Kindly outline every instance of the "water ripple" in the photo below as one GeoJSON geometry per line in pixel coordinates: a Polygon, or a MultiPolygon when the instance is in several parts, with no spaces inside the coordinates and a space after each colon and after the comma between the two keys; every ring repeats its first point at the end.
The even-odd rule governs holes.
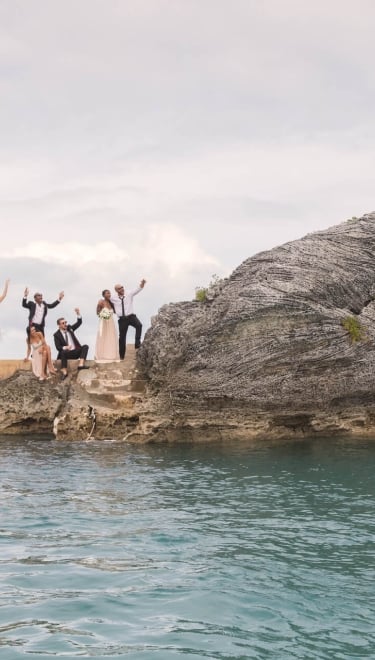
{"type": "Polygon", "coordinates": [[[374,658],[374,499],[375,442],[322,441],[295,443],[229,446],[130,447],[116,443],[70,444],[14,439],[0,440],[2,475],[0,486],[2,509],[0,524],[0,646],[6,660],[26,655],[91,658],[117,657],[170,660],[182,656],[186,658],[339,659],[374,658]]]}

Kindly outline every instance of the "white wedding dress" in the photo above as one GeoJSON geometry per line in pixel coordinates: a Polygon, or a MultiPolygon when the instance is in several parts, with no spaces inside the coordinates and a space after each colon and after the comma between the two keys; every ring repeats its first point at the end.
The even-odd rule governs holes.
{"type": "Polygon", "coordinates": [[[96,339],[95,352],[95,361],[100,362],[111,362],[119,360],[118,336],[114,319],[114,314],[112,309],[105,308],[110,314],[110,318],[107,319],[99,318],[99,325],[96,339]]]}

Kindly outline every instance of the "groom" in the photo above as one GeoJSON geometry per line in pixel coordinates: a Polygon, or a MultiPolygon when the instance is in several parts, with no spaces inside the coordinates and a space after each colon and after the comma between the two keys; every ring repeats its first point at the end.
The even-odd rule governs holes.
{"type": "Polygon", "coordinates": [[[79,359],[78,370],[86,369],[90,368],[84,364],[89,349],[88,345],[81,345],[76,336],[75,335],[75,331],[82,323],[82,319],[79,308],[75,308],[75,312],[77,315],[77,321],[72,325],[68,324],[66,320],[62,317],[57,320],[58,329],[54,334],[54,341],[58,354],[57,358],[61,360],[63,379],[64,381],[67,377],[67,361],[70,359],[79,359]]]}
{"type": "Polygon", "coordinates": [[[119,332],[119,351],[120,359],[124,360],[126,349],[126,338],[128,327],[131,326],[135,328],[135,348],[138,349],[141,343],[142,324],[134,312],[133,305],[133,299],[144,287],[146,283],[146,279],[142,279],[139,285],[136,289],[125,292],[124,286],[119,284],[114,287],[117,295],[111,298],[111,302],[113,305],[118,318],[119,332]]]}

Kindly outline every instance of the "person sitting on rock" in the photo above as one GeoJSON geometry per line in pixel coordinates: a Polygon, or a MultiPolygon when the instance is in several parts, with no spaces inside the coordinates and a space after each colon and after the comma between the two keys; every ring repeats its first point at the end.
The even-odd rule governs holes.
{"type": "Polygon", "coordinates": [[[57,358],[61,360],[61,371],[63,375],[63,381],[67,376],[67,361],[73,359],[79,359],[78,370],[86,369],[90,368],[84,364],[86,359],[89,348],[88,345],[81,345],[75,335],[75,331],[82,323],[82,319],[79,308],[75,308],[75,312],[77,316],[77,321],[72,325],[68,324],[66,320],[62,317],[57,320],[58,329],[54,334],[54,341],[58,354],[57,358]]]}
{"type": "Polygon", "coordinates": [[[56,374],[57,372],[54,367],[52,361],[50,346],[47,344],[43,334],[35,329],[34,325],[30,326],[27,338],[27,354],[24,361],[27,362],[31,356],[32,369],[33,373],[40,381],[44,381],[48,378],[50,374],[56,374]]]}

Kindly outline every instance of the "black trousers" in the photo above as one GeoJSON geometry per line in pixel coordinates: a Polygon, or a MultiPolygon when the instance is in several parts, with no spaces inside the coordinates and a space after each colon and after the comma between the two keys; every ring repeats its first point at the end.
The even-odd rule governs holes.
{"type": "Polygon", "coordinates": [[[118,321],[119,329],[119,351],[120,359],[124,358],[126,351],[126,338],[128,327],[131,326],[135,328],[135,348],[139,348],[141,342],[142,328],[142,324],[135,314],[131,314],[127,316],[119,317],[118,321]]]}
{"type": "Polygon", "coordinates": [[[67,364],[68,360],[73,359],[86,359],[89,349],[88,345],[83,345],[79,348],[77,348],[70,351],[60,351],[59,357],[61,360],[61,368],[67,368],[67,364]]]}

